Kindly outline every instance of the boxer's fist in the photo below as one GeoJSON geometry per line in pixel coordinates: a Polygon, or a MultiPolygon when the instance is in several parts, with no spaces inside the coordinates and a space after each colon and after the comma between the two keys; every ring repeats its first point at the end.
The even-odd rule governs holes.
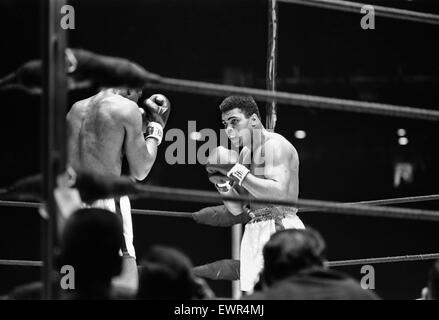
{"type": "Polygon", "coordinates": [[[247,175],[250,171],[247,167],[243,165],[238,162],[239,158],[238,154],[234,151],[221,147],[217,147],[208,158],[208,164],[205,166],[209,176],[209,180],[213,183],[219,183],[211,180],[219,180],[223,183],[229,181],[232,186],[237,185],[241,186],[243,181],[247,175]]]}
{"type": "Polygon", "coordinates": [[[170,101],[163,95],[159,94],[154,94],[149,98],[142,102],[141,106],[144,108],[143,119],[145,123],[154,122],[159,123],[163,128],[165,127],[170,113],[171,107],[170,101]]]}
{"type": "Polygon", "coordinates": [[[230,150],[222,146],[218,146],[211,151],[208,157],[207,162],[208,165],[224,164],[224,165],[228,164],[232,164],[233,165],[238,162],[239,158],[239,154],[236,151],[230,150]]]}
{"type": "Polygon", "coordinates": [[[226,149],[225,147],[219,146],[210,153],[207,161],[206,170],[208,173],[209,179],[212,183],[217,184],[222,184],[231,180],[227,177],[227,173],[238,161],[239,157],[238,153],[232,150],[226,149]]]}

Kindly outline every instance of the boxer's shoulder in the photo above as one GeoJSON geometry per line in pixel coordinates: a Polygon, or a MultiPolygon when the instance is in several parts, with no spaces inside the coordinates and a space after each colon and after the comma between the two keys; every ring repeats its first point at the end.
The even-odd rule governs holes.
{"type": "Polygon", "coordinates": [[[89,98],[87,99],[81,100],[74,103],[67,114],[67,120],[71,120],[79,118],[82,118],[84,114],[85,114],[89,104],[89,98]]]}
{"type": "Polygon", "coordinates": [[[135,119],[141,118],[140,110],[138,106],[135,102],[125,98],[119,95],[110,93],[106,93],[100,96],[93,100],[93,109],[98,113],[104,114],[111,117],[121,121],[131,121],[135,119]]]}
{"type": "Polygon", "coordinates": [[[281,153],[284,155],[290,155],[294,158],[298,158],[298,154],[297,151],[291,142],[289,141],[283,136],[277,133],[271,132],[267,133],[267,138],[264,144],[265,151],[269,151],[272,150],[272,151],[277,153],[281,153]]]}
{"type": "Polygon", "coordinates": [[[278,133],[274,132],[267,131],[266,136],[266,143],[272,143],[291,144],[284,136],[278,133]]]}
{"type": "Polygon", "coordinates": [[[105,119],[109,121],[115,121],[119,123],[125,123],[123,122],[131,123],[137,120],[141,119],[141,115],[140,110],[136,103],[119,95],[113,94],[107,91],[102,91],[94,96],[77,102],[71,108],[67,116],[67,121],[72,121],[86,118],[91,119],[105,119]]]}
{"type": "Polygon", "coordinates": [[[138,105],[133,101],[122,96],[118,94],[115,94],[110,91],[105,91],[102,95],[98,96],[94,99],[95,103],[104,104],[116,110],[120,110],[122,111],[127,108],[138,108],[138,105]]]}
{"type": "Polygon", "coordinates": [[[269,132],[266,137],[265,144],[264,142],[265,147],[278,148],[289,150],[295,147],[289,141],[283,136],[277,133],[271,132],[269,132]]]}

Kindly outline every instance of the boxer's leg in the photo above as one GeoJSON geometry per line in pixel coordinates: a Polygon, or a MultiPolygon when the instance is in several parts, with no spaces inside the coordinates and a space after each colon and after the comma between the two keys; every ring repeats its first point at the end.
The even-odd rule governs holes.
{"type": "Polygon", "coordinates": [[[305,226],[301,220],[297,215],[289,215],[282,219],[282,225],[283,225],[285,229],[305,229],[305,226]]]}
{"type": "Polygon", "coordinates": [[[255,284],[258,282],[260,273],[263,268],[263,248],[271,236],[276,230],[274,220],[268,220],[246,224],[241,243],[240,260],[240,280],[241,290],[248,294],[252,294],[255,284]]]}
{"type": "Polygon", "coordinates": [[[136,255],[133,243],[133,234],[132,219],[130,202],[128,197],[125,196],[114,200],[115,204],[115,212],[121,217],[123,228],[123,235],[124,237],[123,246],[121,249],[123,255],[128,255],[136,259],[136,255]]]}
{"type": "Polygon", "coordinates": [[[121,250],[123,260],[122,261],[122,270],[121,274],[113,279],[113,285],[133,293],[134,295],[137,291],[138,287],[138,271],[135,252],[133,244],[133,234],[131,212],[131,206],[128,197],[122,197],[122,198],[114,200],[116,214],[120,216],[122,220],[124,238],[121,250]]]}

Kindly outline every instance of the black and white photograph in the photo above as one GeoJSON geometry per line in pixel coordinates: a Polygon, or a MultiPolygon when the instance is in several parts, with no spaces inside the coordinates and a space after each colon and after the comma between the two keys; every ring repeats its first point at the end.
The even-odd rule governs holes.
{"type": "Polygon", "coordinates": [[[152,300],[166,304],[149,303],[161,316],[174,319],[232,316],[259,318],[295,307],[291,300],[438,300],[439,294],[439,123],[439,1],[433,0],[0,0],[0,148],[0,300],[152,300]],[[271,300],[284,301],[276,308],[271,300]]]}

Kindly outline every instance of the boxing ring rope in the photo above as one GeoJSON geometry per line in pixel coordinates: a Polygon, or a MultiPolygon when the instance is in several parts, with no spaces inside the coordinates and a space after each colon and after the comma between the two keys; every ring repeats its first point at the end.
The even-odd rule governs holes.
{"type": "MultiPolygon", "coordinates": [[[[416,261],[421,261],[434,260],[439,259],[439,253],[432,253],[430,254],[404,255],[405,256],[392,256],[372,258],[356,259],[348,260],[330,261],[325,263],[326,266],[331,267],[351,266],[356,265],[376,264],[385,263],[405,262],[416,261]]],[[[16,260],[0,259],[0,266],[11,266],[34,267],[42,267],[43,265],[42,261],[20,260],[16,260]]]]}
{"type": "MultiPolygon", "coordinates": [[[[192,218],[192,213],[190,212],[169,211],[165,210],[155,210],[135,209],[131,209],[132,214],[140,215],[157,216],[173,217],[186,218],[192,218]]],[[[25,208],[39,208],[43,203],[35,202],[12,201],[0,201],[0,206],[20,207],[25,208]]]]}
{"type": "MultiPolygon", "coordinates": [[[[395,198],[383,199],[375,200],[371,200],[355,202],[348,202],[345,204],[359,204],[359,205],[363,204],[380,206],[381,205],[399,204],[412,203],[439,200],[439,194],[431,194],[433,195],[415,196],[395,198]]],[[[309,209],[299,209],[299,212],[311,212],[315,210],[309,209]]]]}
{"type": "MultiPolygon", "coordinates": [[[[355,202],[341,203],[348,205],[371,205],[378,206],[382,205],[399,204],[412,203],[430,201],[434,201],[439,200],[439,194],[433,194],[431,195],[415,196],[395,198],[371,200],[355,202]]],[[[192,218],[192,212],[171,211],[167,210],[134,209],[131,209],[132,214],[139,215],[156,216],[169,217],[188,218],[192,218]]],[[[16,201],[8,201],[0,200],[0,206],[20,207],[25,208],[39,208],[42,204],[38,202],[16,201]]],[[[318,211],[319,210],[308,208],[299,208],[299,213],[308,212],[318,211]]]]}
{"type": "MultiPolygon", "coordinates": [[[[439,25],[439,15],[421,12],[407,10],[375,5],[371,5],[374,9],[375,15],[382,17],[422,23],[428,24],[439,25]]],[[[369,4],[346,1],[334,0],[276,0],[280,2],[315,7],[348,12],[361,13],[361,9],[369,4]]]]}
{"type": "Polygon", "coordinates": [[[435,260],[439,258],[439,253],[435,253],[431,254],[425,254],[411,255],[397,256],[393,256],[374,258],[357,259],[349,260],[344,260],[328,262],[325,264],[329,267],[349,266],[356,265],[378,264],[381,263],[402,262],[417,261],[424,260],[422,261],[431,260],[435,260]]]}
{"type": "MultiPolygon", "coordinates": [[[[347,260],[334,261],[326,263],[329,267],[333,267],[357,265],[396,262],[400,262],[424,260],[431,260],[439,258],[439,253],[425,254],[371,258],[347,260]]],[[[430,201],[439,200],[439,194],[434,195],[418,196],[364,201],[353,203],[347,203],[345,204],[354,209],[353,204],[360,204],[364,206],[364,204],[385,205],[392,204],[411,203],[425,201],[430,201]]],[[[192,212],[165,211],[161,210],[154,210],[132,209],[132,214],[143,215],[150,215],[170,217],[189,218],[193,218],[192,212]]],[[[41,261],[11,260],[0,259],[0,265],[7,266],[41,267],[43,265],[41,261]]],[[[407,211],[407,213],[397,217],[414,218],[419,218],[418,213],[420,211],[424,213],[428,212],[435,215],[428,215],[428,220],[434,217],[434,220],[439,220],[439,214],[431,211],[397,208],[385,208],[407,211]]],[[[5,201],[0,201],[0,206],[7,206],[29,208],[38,208],[41,204],[37,202],[5,201]]],[[[174,189],[179,191],[180,197],[174,200],[182,201],[187,197],[181,192],[187,189],[174,189]]],[[[267,201],[269,199],[249,199],[256,202],[267,201]]],[[[211,197],[202,199],[202,196],[198,201],[212,201],[211,197]]],[[[303,202],[311,202],[316,200],[299,200],[298,203],[303,202]]],[[[193,195],[193,191],[197,192],[197,190],[189,190],[189,194],[193,195]]],[[[193,199],[186,199],[185,201],[193,202],[193,199]]],[[[165,197],[168,198],[169,193],[166,192],[165,197]]],[[[213,194],[217,199],[218,197],[215,192],[213,194]]],[[[212,192],[206,192],[207,195],[212,192]]],[[[137,194],[137,198],[140,198],[137,194]]]]}
{"type": "Polygon", "coordinates": [[[14,260],[4,259],[0,259],[0,266],[12,266],[31,267],[42,267],[43,265],[43,261],[39,261],[23,260],[14,260]]]}
{"type": "Polygon", "coordinates": [[[43,204],[39,202],[34,202],[16,201],[0,201],[0,206],[20,207],[25,208],[38,208],[43,204]]]}
{"type": "Polygon", "coordinates": [[[439,212],[435,211],[416,209],[389,207],[381,207],[362,204],[361,205],[319,200],[299,199],[296,201],[272,199],[273,198],[253,198],[249,196],[243,196],[239,197],[218,195],[218,192],[190,189],[186,189],[152,186],[139,186],[135,194],[131,192],[133,199],[152,198],[160,200],[169,200],[186,202],[207,203],[222,203],[222,201],[234,201],[268,205],[291,206],[301,208],[307,208],[330,213],[378,217],[401,218],[432,221],[439,221],[439,212]]]}
{"type": "Polygon", "coordinates": [[[396,117],[439,122],[439,111],[430,109],[415,108],[411,107],[371,102],[326,97],[285,92],[278,91],[274,92],[261,89],[228,85],[198,81],[162,77],[154,82],[149,82],[145,84],[145,88],[173,91],[203,95],[216,96],[239,95],[251,95],[257,100],[268,102],[274,101],[291,106],[297,106],[320,109],[362,113],[396,117]]]}
{"type": "MultiPolygon", "coordinates": [[[[413,209],[384,207],[379,210],[379,208],[371,206],[408,203],[439,200],[439,194],[364,201],[352,203],[340,203],[325,201],[299,199],[298,201],[284,201],[269,199],[256,199],[248,197],[223,197],[214,192],[206,191],[162,187],[140,186],[136,184],[137,190],[131,193],[135,198],[140,199],[146,196],[158,199],[193,202],[221,202],[221,199],[226,200],[235,200],[250,201],[256,203],[274,203],[295,205],[299,205],[301,212],[310,211],[314,209],[337,213],[349,213],[345,210],[353,210],[360,215],[404,218],[434,220],[439,222],[439,212],[413,209]],[[146,192],[142,194],[137,194],[141,190],[146,192]],[[395,213],[400,210],[399,214],[395,213]]],[[[439,259],[439,253],[433,253],[431,254],[423,254],[372,258],[332,261],[325,263],[329,267],[335,267],[359,265],[426,260],[439,259]]],[[[193,218],[193,212],[186,212],[155,210],[132,209],[132,214],[143,215],[150,215],[185,218],[193,218]]],[[[0,259],[0,266],[42,267],[44,262],[40,261],[17,260],[0,259]]],[[[0,206],[5,206],[29,208],[39,208],[42,203],[35,202],[13,201],[4,201],[0,200],[0,206]]]]}

